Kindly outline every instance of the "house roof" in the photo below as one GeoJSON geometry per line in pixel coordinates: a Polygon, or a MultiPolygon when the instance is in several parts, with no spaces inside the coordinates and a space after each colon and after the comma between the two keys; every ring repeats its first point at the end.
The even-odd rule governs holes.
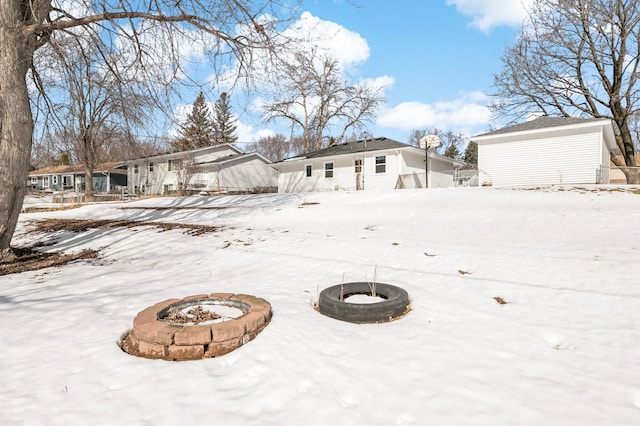
{"type": "Polygon", "coordinates": [[[253,158],[257,158],[261,160],[266,163],[270,163],[270,161],[263,156],[258,153],[248,153],[244,154],[235,154],[217,158],[212,160],[195,163],[195,165],[216,164],[221,164],[232,161],[245,160],[253,158]]]}
{"type": "Polygon", "coordinates": [[[141,160],[161,159],[168,158],[178,158],[183,157],[186,155],[191,155],[195,156],[199,154],[205,154],[222,150],[226,149],[230,149],[238,154],[244,154],[241,150],[232,144],[226,143],[185,151],[181,151],[165,152],[149,156],[131,159],[127,162],[129,163],[141,160]]]}
{"type": "MultiPolygon", "coordinates": [[[[83,174],[85,170],[83,164],[72,164],[68,165],[50,166],[30,171],[28,175],[43,175],[66,174],[83,174]]],[[[94,172],[102,172],[109,171],[118,173],[122,172],[121,168],[124,166],[124,162],[109,162],[105,163],[97,164],[94,169],[94,172]]]]}
{"type": "Polygon", "coordinates": [[[603,128],[605,142],[612,153],[618,152],[618,148],[615,140],[615,136],[611,119],[601,118],[589,118],[563,117],[552,117],[544,116],[536,119],[483,134],[471,137],[471,141],[476,142],[494,141],[497,139],[507,139],[513,136],[520,135],[531,135],[535,134],[548,133],[554,129],[562,127],[573,129],[577,129],[599,127],[603,128]]]}
{"type": "Polygon", "coordinates": [[[506,127],[493,131],[475,136],[473,138],[520,132],[525,132],[563,126],[591,123],[604,120],[603,119],[593,118],[561,117],[555,117],[543,116],[526,122],[506,127]]]}
{"type": "Polygon", "coordinates": [[[385,137],[377,137],[379,138],[357,140],[334,145],[329,147],[307,153],[285,160],[286,161],[293,161],[297,160],[335,156],[354,153],[376,151],[403,148],[412,148],[411,146],[385,137]]]}

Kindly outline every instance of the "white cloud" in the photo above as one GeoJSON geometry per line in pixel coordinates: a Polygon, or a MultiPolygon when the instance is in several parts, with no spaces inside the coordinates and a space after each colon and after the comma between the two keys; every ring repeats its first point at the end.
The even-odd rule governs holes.
{"type": "Polygon", "coordinates": [[[484,32],[488,32],[494,28],[501,25],[516,26],[521,25],[526,15],[526,8],[532,5],[533,0],[445,0],[448,5],[454,5],[459,13],[472,17],[472,21],[471,25],[479,29],[484,32]]]}
{"type": "Polygon", "coordinates": [[[367,41],[358,34],[336,23],[330,21],[326,21],[314,16],[308,12],[303,12],[298,20],[288,29],[284,31],[284,35],[298,41],[302,50],[307,46],[314,46],[323,51],[331,54],[338,62],[343,69],[348,69],[365,61],[369,58],[370,50],[367,41]]]}
{"type": "MultiPolygon", "coordinates": [[[[318,54],[318,59],[323,55],[328,55],[337,60],[339,66],[342,71],[349,72],[354,70],[370,57],[370,49],[366,40],[357,33],[331,21],[326,21],[314,16],[309,12],[303,12],[298,20],[282,32],[282,37],[287,40],[287,50],[279,53],[284,59],[295,51],[306,52],[316,49],[318,54]]],[[[266,57],[267,52],[255,51],[251,72],[255,79],[254,83],[261,89],[272,88],[274,71],[272,61],[266,57]]],[[[207,81],[214,82],[220,87],[234,86],[244,88],[243,81],[237,81],[238,71],[238,63],[220,73],[210,75],[207,81]]]]}
{"type": "Polygon", "coordinates": [[[418,102],[403,102],[393,107],[385,109],[378,117],[376,125],[383,128],[396,129],[405,131],[434,127],[444,130],[462,131],[468,134],[482,128],[486,128],[490,120],[490,113],[487,107],[488,97],[480,92],[472,92],[463,95],[451,101],[429,104],[418,102]]]}
{"type": "Polygon", "coordinates": [[[365,79],[361,80],[359,83],[376,90],[379,90],[384,93],[384,91],[391,88],[395,84],[395,80],[393,77],[385,75],[380,77],[365,79]]]}

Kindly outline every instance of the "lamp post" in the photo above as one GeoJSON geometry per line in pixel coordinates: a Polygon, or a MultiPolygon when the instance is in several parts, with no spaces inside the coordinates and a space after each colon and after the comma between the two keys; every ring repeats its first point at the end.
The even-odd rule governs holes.
{"type": "Polygon", "coordinates": [[[441,144],[440,138],[436,134],[424,135],[420,140],[420,148],[425,149],[425,189],[429,189],[429,157],[428,155],[429,149],[439,147],[441,144]]]}

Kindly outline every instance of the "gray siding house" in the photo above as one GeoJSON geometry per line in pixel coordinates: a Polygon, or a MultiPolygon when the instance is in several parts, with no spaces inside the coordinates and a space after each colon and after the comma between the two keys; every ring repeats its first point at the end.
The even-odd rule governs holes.
{"type": "MultiPolygon", "coordinates": [[[[78,164],[70,165],[51,166],[30,171],[27,186],[30,191],[39,192],[72,191],[80,193],[84,192],[85,188],[85,174],[84,167],[78,164]]],[[[127,174],[126,165],[121,162],[110,162],[96,165],[93,175],[93,184],[94,192],[99,193],[120,193],[127,185],[127,174]]]]}

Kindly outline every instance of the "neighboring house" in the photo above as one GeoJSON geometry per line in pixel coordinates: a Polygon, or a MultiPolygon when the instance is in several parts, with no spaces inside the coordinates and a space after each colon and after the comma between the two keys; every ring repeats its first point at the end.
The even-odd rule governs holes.
{"type": "Polygon", "coordinates": [[[194,150],[164,154],[128,161],[128,180],[130,193],[153,195],[171,194],[178,192],[217,192],[221,191],[234,192],[275,191],[277,184],[277,169],[264,157],[257,153],[246,154],[231,144],[223,144],[194,150]]]}
{"type": "MultiPolygon", "coordinates": [[[[82,193],[85,189],[85,173],[83,165],[76,164],[70,165],[51,166],[35,170],[29,172],[28,187],[29,191],[60,191],[67,190],[82,193]]],[[[93,175],[93,188],[95,193],[120,193],[122,188],[127,187],[127,176],[126,165],[121,162],[110,162],[96,165],[93,175]]]]}
{"type": "Polygon", "coordinates": [[[618,153],[612,122],[607,119],[591,119],[548,117],[544,116],[530,121],[473,137],[470,140],[478,144],[478,167],[481,185],[505,186],[516,185],[583,184],[609,183],[607,170],[610,163],[610,153],[618,153]]]}
{"type": "MultiPolygon", "coordinates": [[[[425,150],[401,143],[384,137],[342,143],[285,160],[277,164],[279,169],[278,192],[304,192],[346,190],[365,190],[407,188],[424,188],[426,175],[425,150]]],[[[434,153],[429,151],[429,188],[453,186],[453,170],[464,165],[460,162],[434,153]]]]}

